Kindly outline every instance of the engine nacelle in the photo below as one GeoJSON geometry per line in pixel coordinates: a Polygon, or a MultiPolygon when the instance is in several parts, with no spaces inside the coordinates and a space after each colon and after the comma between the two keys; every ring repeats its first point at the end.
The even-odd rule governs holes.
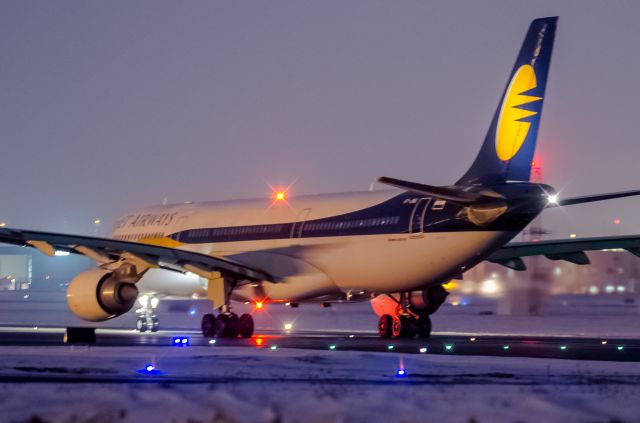
{"type": "Polygon", "coordinates": [[[74,314],[84,320],[91,321],[104,321],[123,314],[130,310],[134,305],[138,295],[138,290],[135,284],[128,280],[124,281],[116,276],[117,272],[96,268],[79,273],[71,282],[67,290],[67,302],[70,309],[74,314]]]}

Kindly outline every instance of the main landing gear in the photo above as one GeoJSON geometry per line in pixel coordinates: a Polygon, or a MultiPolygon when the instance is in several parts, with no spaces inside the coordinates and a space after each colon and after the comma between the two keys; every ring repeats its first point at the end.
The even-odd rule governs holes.
{"type": "MultiPolygon", "coordinates": [[[[249,338],[253,335],[254,329],[254,321],[252,316],[246,313],[239,316],[231,311],[230,301],[232,292],[236,285],[236,281],[222,278],[218,280],[219,286],[222,290],[217,297],[212,298],[214,305],[217,301],[224,302],[220,309],[220,313],[216,316],[211,313],[206,314],[202,317],[201,326],[202,333],[205,337],[228,338],[249,338]]],[[[210,284],[209,289],[211,290],[213,282],[209,281],[210,284]]]]}
{"type": "Polygon", "coordinates": [[[232,312],[229,311],[225,312],[221,312],[217,317],[213,314],[209,313],[203,316],[201,326],[203,336],[207,337],[228,338],[249,338],[253,335],[254,329],[254,322],[251,314],[243,314],[240,316],[232,312]]]}
{"type": "Polygon", "coordinates": [[[410,297],[411,293],[401,293],[399,300],[390,295],[388,297],[397,303],[396,312],[393,314],[384,314],[379,318],[378,325],[378,333],[381,338],[406,338],[411,339],[416,337],[425,339],[431,337],[432,326],[430,315],[436,312],[446,299],[448,293],[440,284],[429,288],[420,293],[420,301],[412,301],[410,297]]]}
{"type": "Polygon", "coordinates": [[[402,315],[392,316],[386,314],[380,317],[378,324],[378,332],[380,337],[385,338],[407,338],[411,339],[417,337],[426,339],[430,337],[432,327],[430,317],[423,315],[419,316],[411,315],[402,315]]]}

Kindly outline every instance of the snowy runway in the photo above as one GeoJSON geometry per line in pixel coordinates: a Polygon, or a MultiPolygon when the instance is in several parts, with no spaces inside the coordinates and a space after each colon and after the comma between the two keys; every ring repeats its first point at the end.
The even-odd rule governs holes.
{"type": "Polygon", "coordinates": [[[422,354],[412,355],[393,352],[315,351],[278,348],[191,347],[183,348],[151,347],[0,347],[1,357],[0,408],[4,421],[25,421],[35,415],[48,421],[104,421],[123,422],[146,421],[170,422],[203,421],[271,422],[318,421],[440,421],[469,422],[473,417],[477,421],[606,421],[616,418],[622,421],[636,421],[640,409],[636,401],[640,394],[640,364],[561,360],[455,356],[422,354]],[[397,368],[406,368],[407,378],[396,378],[397,368]],[[146,373],[141,369],[152,363],[158,372],[146,373]]]}

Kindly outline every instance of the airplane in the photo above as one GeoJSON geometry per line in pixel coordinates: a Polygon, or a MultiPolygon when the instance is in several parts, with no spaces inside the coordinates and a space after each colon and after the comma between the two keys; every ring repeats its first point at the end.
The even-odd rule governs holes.
{"type": "Polygon", "coordinates": [[[110,238],[0,228],[0,242],[33,247],[48,255],[75,253],[85,255],[96,262],[96,267],[80,273],[68,285],[67,303],[73,313],[86,321],[103,321],[125,314],[139,298],[146,311],[139,314],[138,329],[156,330],[159,324],[148,299],[169,296],[179,297],[206,296],[218,311],[204,314],[200,325],[205,337],[249,338],[255,332],[252,314],[234,314],[231,301],[250,301],[260,308],[265,302],[300,303],[330,303],[334,301],[370,301],[379,318],[377,328],[380,337],[429,338],[432,328],[430,316],[445,302],[448,293],[442,284],[461,277],[466,271],[486,260],[520,271],[527,269],[522,257],[537,255],[584,265],[590,263],[585,251],[620,247],[640,257],[640,235],[509,243],[544,209],[638,195],[638,190],[560,199],[552,186],[530,181],[530,177],[558,17],[538,18],[531,23],[479,153],[469,169],[451,186],[435,186],[388,177],[379,177],[378,182],[391,186],[391,190],[297,196],[289,198],[283,191],[270,198],[154,206],[141,209],[121,218],[110,238]]]}

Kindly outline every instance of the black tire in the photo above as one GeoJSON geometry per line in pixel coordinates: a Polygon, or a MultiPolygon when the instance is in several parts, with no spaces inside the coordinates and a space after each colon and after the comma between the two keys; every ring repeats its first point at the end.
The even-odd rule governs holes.
{"type": "Polygon", "coordinates": [[[215,328],[216,337],[223,338],[236,338],[238,335],[239,320],[237,315],[233,313],[220,314],[217,318],[215,328]]]}
{"type": "Polygon", "coordinates": [[[378,333],[381,338],[390,338],[392,335],[392,324],[393,320],[390,315],[385,314],[380,317],[378,324],[378,333]]]}
{"type": "Polygon", "coordinates": [[[159,329],[159,320],[157,316],[152,316],[152,319],[151,332],[157,332],[159,329]]]}
{"type": "Polygon", "coordinates": [[[138,318],[136,322],[136,329],[141,333],[142,333],[146,332],[148,328],[147,325],[146,319],[140,318],[138,318]]]}
{"type": "Polygon", "coordinates": [[[417,321],[417,333],[418,337],[422,339],[426,339],[430,338],[432,329],[432,323],[430,317],[426,315],[421,315],[417,321]]]}
{"type": "Polygon", "coordinates": [[[391,333],[392,337],[397,338],[401,337],[402,333],[403,325],[404,322],[400,318],[399,316],[393,316],[392,324],[391,329],[391,333]]]}
{"type": "Polygon", "coordinates": [[[240,338],[246,339],[251,338],[254,332],[254,321],[251,315],[247,314],[242,314],[239,319],[238,324],[238,330],[240,338]]]}
{"type": "Polygon", "coordinates": [[[416,320],[409,316],[400,316],[401,328],[399,337],[403,338],[412,339],[415,337],[417,331],[416,324],[416,320]]]}
{"type": "Polygon", "coordinates": [[[214,315],[209,313],[210,314],[205,314],[202,318],[201,325],[202,335],[206,337],[214,337],[216,334],[216,323],[217,319],[214,315]]]}

